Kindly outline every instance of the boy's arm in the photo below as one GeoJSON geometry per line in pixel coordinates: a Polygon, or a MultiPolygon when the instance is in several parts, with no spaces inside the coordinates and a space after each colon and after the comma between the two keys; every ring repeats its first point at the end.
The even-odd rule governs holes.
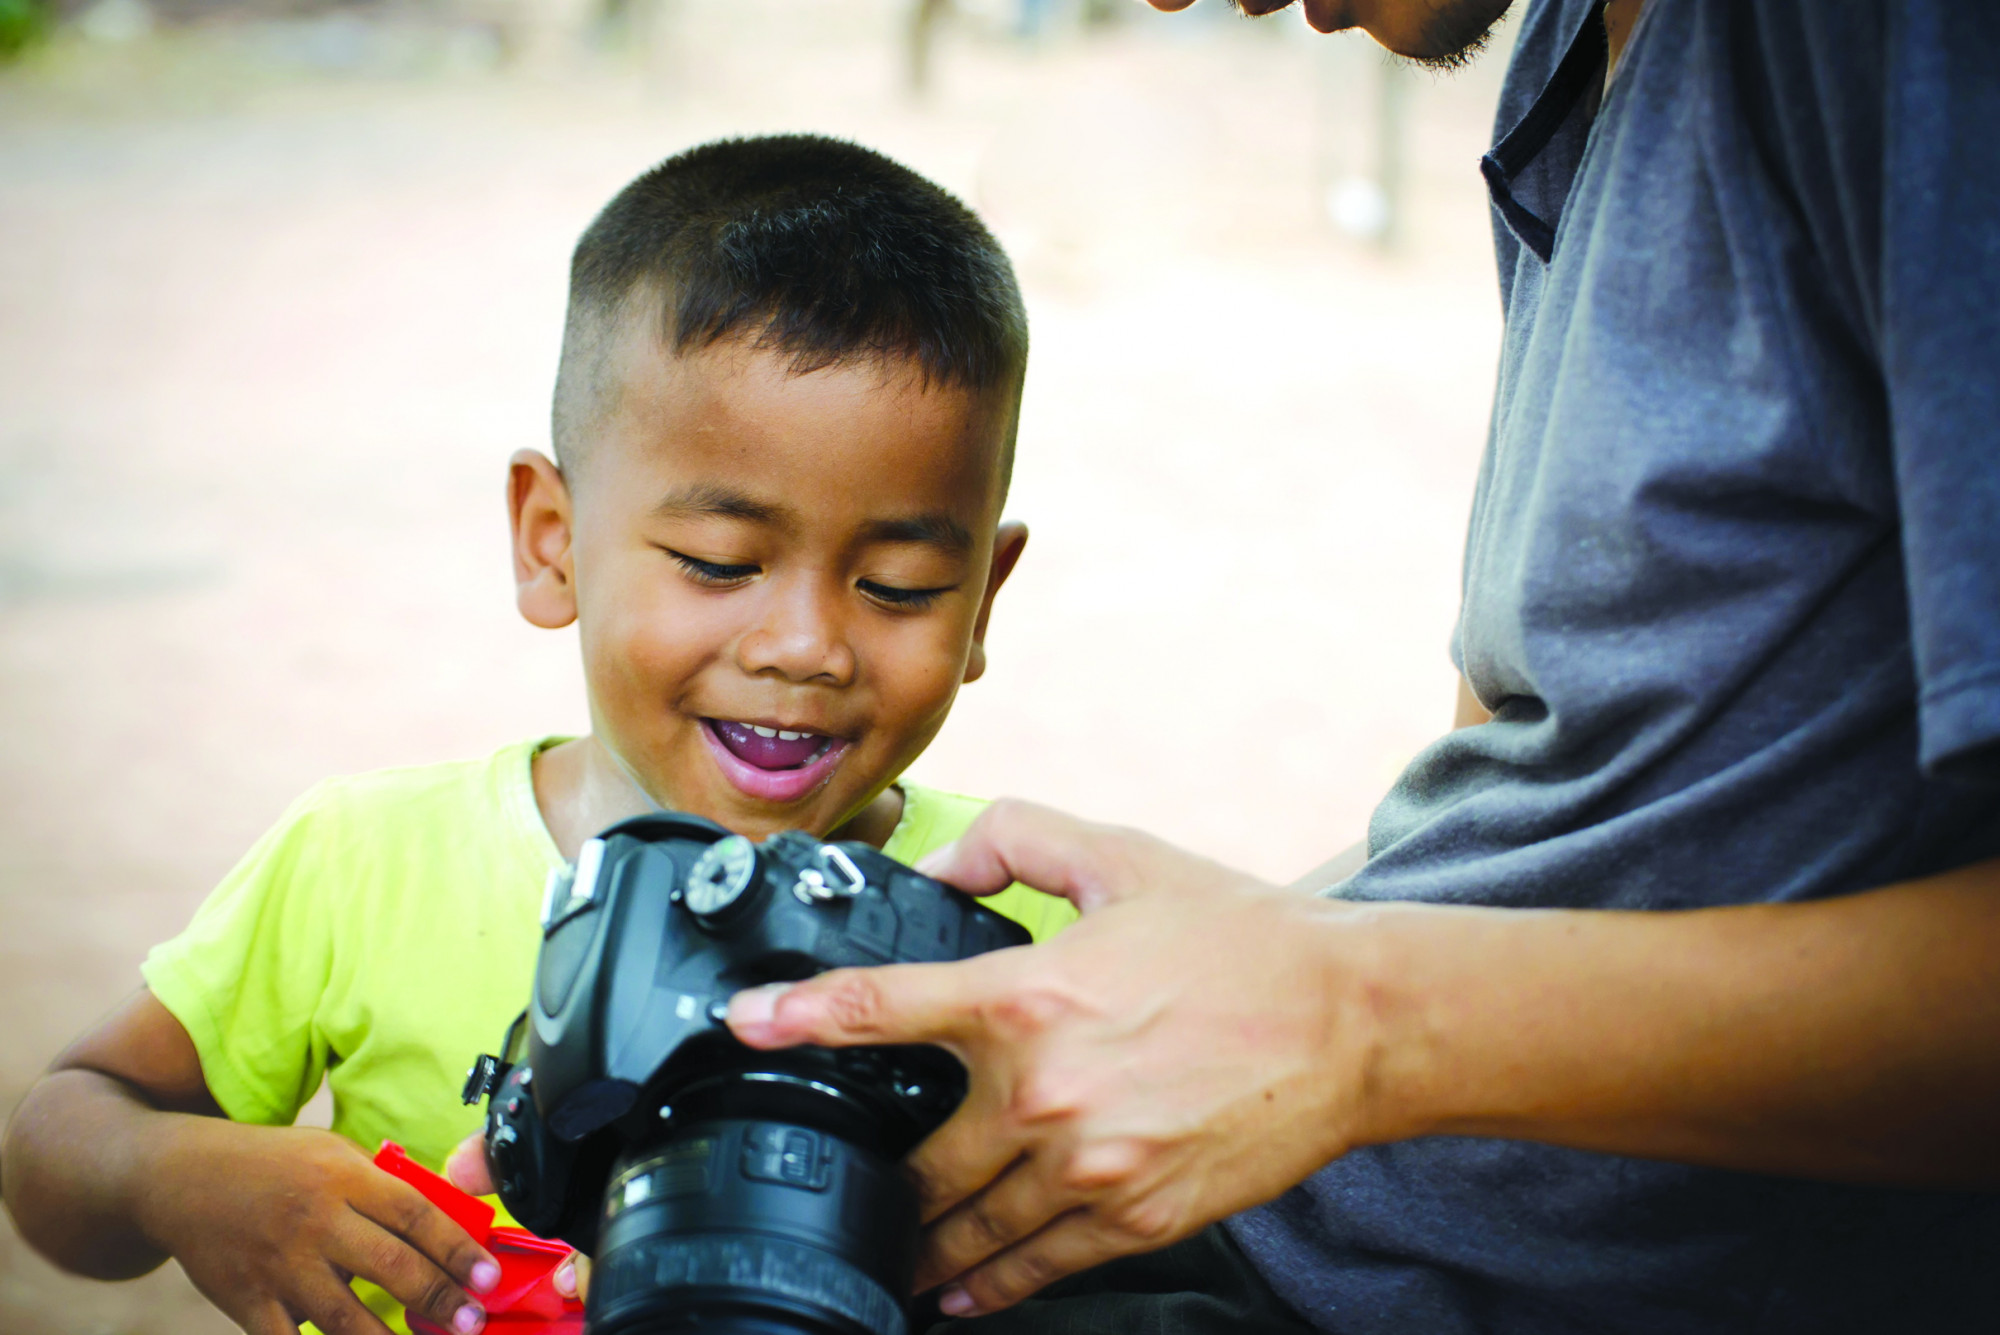
{"type": "Polygon", "coordinates": [[[203,1080],[197,1053],[185,1030],[149,991],[142,990],[62,1053],[22,1102],[8,1127],[0,1162],[6,1166],[0,1189],[25,1238],[64,1268],[98,1279],[130,1279],[158,1267],[168,1255],[143,1236],[132,1197],[137,1159],[148,1158],[147,1134],[171,1122],[160,1113],[217,1118],[223,1116],[203,1080]]]}
{"type": "Polygon", "coordinates": [[[5,1133],[0,1190],[25,1239],[60,1266],[95,1278],[118,1279],[144,1274],[172,1255],[208,1299],[253,1335],[282,1335],[309,1319],[330,1335],[387,1335],[347,1285],[354,1275],[373,1280],[406,1306],[451,1330],[476,1331],[484,1315],[460,1285],[489,1290],[500,1276],[494,1260],[415,1190],[373,1166],[358,1148],[330,1131],[237,1124],[224,1119],[203,1078],[199,1054],[185,1029],[149,991],[142,990],[63,1054],[21,1104],[5,1133]]]}

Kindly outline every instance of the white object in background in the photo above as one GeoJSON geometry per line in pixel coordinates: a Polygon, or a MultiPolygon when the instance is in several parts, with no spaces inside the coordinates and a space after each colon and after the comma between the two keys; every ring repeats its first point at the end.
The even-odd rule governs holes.
{"type": "Polygon", "coordinates": [[[1328,217],[1342,232],[1363,240],[1379,240],[1386,234],[1391,222],[1390,200],[1380,183],[1369,177],[1349,176],[1328,187],[1324,203],[1328,217]]]}
{"type": "Polygon", "coordinates": [[[130,43],[150,35],[154,27],[154,15],[144,0],[99,0],[79,16],[76,27],[90,40],[114,44],[130,43]]]}

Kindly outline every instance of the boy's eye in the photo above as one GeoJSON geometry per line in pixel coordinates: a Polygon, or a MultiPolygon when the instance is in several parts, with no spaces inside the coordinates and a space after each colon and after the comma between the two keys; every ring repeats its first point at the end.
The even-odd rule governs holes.
{"type": "Polygon", "coordinates": [[[662,549],[698,583],[719,586],[739,583],[759,573],[759,567],[753,564],[730,564],[707,561],[670,549],[662,549]]]}
{"type": "Polygon", "coordinates": [[[950,586],[916,589],[907,589],[884,585],[868,580],[858,581],[858,587],[871,598],[895,607],[916,610],[928,607],[957,586],[950,586]]]}

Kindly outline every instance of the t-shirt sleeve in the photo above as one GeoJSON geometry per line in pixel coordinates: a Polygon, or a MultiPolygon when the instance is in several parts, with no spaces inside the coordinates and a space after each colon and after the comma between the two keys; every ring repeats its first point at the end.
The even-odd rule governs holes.
{"type": "Polygon", "coordinates": [[[1990,72],[1993,53],[2000,50],[2000,7],[1989,0],[1874,0],[1870,3],[1779,0],[1761,7],[1778,154],[1827,273],[1828,300],[1851,318],[1858,340],[1882,369],[1919,700],[1920,763],[1933,776],[2000,782],[2000,226],[2000,84],[1990,72]]]}
{"type": "Polygon", "coordinates": [[[313,870],[329,818],[323,786],[298,801],[215,889],[180,935],[152,949],[141,970],[148,987],[185,1028],[197,1049],[208,1088],[224,1112],[234,1121],[288,1126],[318,1086],[327,1066],[327,1046],[315,1021],[332,970],[331,918],[313,870]]]}
{"type": "Polygon", "coordinates": [[[1920,700],[1921,757],[1928,772],[2000,782],[2000,225],[2000,87],[1991,64],[2000,47],[2000,7],[1989,0],[1917,0],[1893,7],[1882,275],[1882,350],[1901,509],[1920,700]]]}

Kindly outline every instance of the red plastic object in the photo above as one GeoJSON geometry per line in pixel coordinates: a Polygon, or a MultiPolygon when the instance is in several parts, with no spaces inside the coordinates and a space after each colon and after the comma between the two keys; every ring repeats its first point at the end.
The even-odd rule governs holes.
{"type": "MultiPolygon", "coordinates": [[[[476,1297],[488,1314],[485,1329],[497,1335],[583,1335],[584,1304],[556,1291],[552,1274],[572,1250],[563,1242],[543,1239],[522,1228],[494,1227],[495,1207],[454,1187],[446,1179],[411,1160],[401,1146],[385,1140],[374,1161],[378,1167],[414,1187],[486,1248],[501,1267],[501,1279],[494,1289],[476,1297]]],[[[406,1320],[415,1335],[455,1335],[415,1313],[406,1313],[406,1320]]]]}

